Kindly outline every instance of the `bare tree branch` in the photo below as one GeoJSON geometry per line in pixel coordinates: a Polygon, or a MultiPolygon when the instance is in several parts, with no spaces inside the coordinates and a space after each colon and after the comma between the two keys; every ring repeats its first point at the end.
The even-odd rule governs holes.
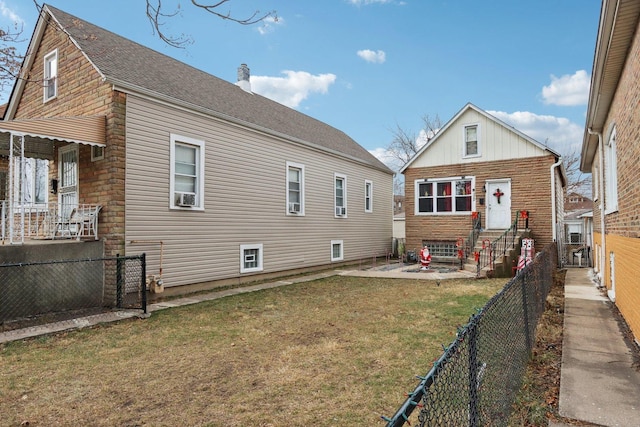
{"type": "Polygon", "coordinates": [[[590,197],[591,192],[592,178],[591,174],[585,174],[580,169],[580,154],[574,150],[563,157],[563,163],[568,180],[566,188],[566,194],[576,193],[585,196],[590,197]]]}
{"type": "Polygon", "coordinates": [[[15,45],[23,41],[22,36],[23,30],[23,26],[16,22],[12,26],[8,26],[4,29],[0,29],[0,91],[4,91],[7,86],[11,86],[19,74],[24,57],[17,50],[15,45]]]}
{"type": "MultiPolygon", "coordinates": [[[[180,7],[179,3],[176,10],[168,13],[163,11],[163,7],[162,0],[146,0],[147,7],[146,14],[151,24],[154,31],[160,39],[172,47],[183,48],[193,43],[192,37],[184,34],[177,36],[173,36],[165,32],[163,28],[168,20],[180,14],[180,7]]],[[[276,21],[278,20],[276,11],[270,11],[262,14],[259,10],[249,16],[244,18],[238,18],[232,15],[230,11],[225,12],[221,12],[219,8],[231,0],[220,0],[211,4],[206,4],[196,0],[191,0],[192,5],[201,9],[219,18],[237,23],[241,25],[252,25],[270,18],[276,21]]]]}

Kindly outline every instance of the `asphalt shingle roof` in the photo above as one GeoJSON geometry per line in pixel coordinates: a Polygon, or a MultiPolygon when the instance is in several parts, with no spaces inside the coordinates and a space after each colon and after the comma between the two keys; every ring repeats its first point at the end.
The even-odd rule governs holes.
{"type": "Polygon", "coordinates": [[[107,81],[131,90],[140,90],[161,98],[169,98],[180,104],[213,114],[230,117],[247,125],[256,127],[336,153],[352,158],[376,168],[392,173],[383,163],[343,132],[325,123],[257,94],[248,93],[236,85],[195,68],[53,7],[47,4],[46,8],[105,77],[107,81]]]}

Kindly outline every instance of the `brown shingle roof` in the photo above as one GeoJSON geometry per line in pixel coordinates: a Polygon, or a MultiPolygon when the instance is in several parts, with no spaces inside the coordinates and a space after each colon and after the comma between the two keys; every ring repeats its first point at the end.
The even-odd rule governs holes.
{"type": "Polygon", "coordinates": [[[57,22],[61,25],[109,82],[127,89],[142,92],[215,115],[231,118],[244,124],[346,156],[391,173],[390,169],[343,132],[311,117],[257,94],[251,94],[235,85],[78,18],[47,4],[48,9],[57,22]]]}

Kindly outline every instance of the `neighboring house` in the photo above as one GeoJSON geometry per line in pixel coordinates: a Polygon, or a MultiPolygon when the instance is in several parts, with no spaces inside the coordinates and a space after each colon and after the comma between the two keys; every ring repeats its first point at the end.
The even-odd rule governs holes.
{"type": "MultiPolygon", "coordinates": [[[[221,280],[239,280],[350,261],[388,253],[392,242],[393,172],[342,131],[250,91],[249,69],[243,64],[238,71],[238,84],[229,83],[47,5],[42,8],[21,72],[0,125],[4,177],[13,177],[14,190],[5,195],[13,213],[22,206],[40,206],[32,216],[47,211],[63,217],[79,206],[99,207],[97,237],[103,242],[105,256],[147,253],[147,273],[162,273],[165,287],[221,280]],[[24,159],[25,174],[14,168],[24,159]]],[[[51,237],[61,238],[53,228],[51,237]]]]}
{"type": "Polygon", "coordinates": [[[636,340],[640,340],[640,264],[640,178],[640,87],[640,1],[615,1],[603,0],[595,50],[584,138],[582,147],[580,169],[584,172],[592,172],[594,241],[594,268],[602,285],[606,287],[609,297],[613,300],[633,332],[636,340]]]}
{"type": "Polygon", "coordinates": [[[405,200],[405,196],[403,195],[396,195],[398,194],[394,195],[394,209],[393,211],[394,215],[400,214],[405,212],[405,208],[404,204],[405,200]]]}
{"type": "Polygon", "coordinates": [[[527,224],[521,217],[520,211],[528,211],[528,225],[538,250],[556,239],[563,216],[563,196],[566,179],[560,157],[557,153],[470,103],[460,110],[410,161],[401,171],[405,176],[406,216],[406,235],[407,249],[419,248],[424,244],[428,245],[434,257],[455,257],[457,240],[468,238],[473,226],[473,217],[478,216],[483,230],[503,231],[508,229],[519,219],[518,227],[523,230],[527,224]]]}

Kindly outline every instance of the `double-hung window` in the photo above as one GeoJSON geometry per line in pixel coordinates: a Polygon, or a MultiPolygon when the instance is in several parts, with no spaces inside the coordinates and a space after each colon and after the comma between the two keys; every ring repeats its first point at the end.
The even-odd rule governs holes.
{"type": "Polygon", "coordinates": [[[286,197],[287,215],[304,215],[304,165],[290,162],[286,162],[286,179],[287,193],[286,197]]]}
{"type": "Polygon", "coordinates": [[[347,213],[347,176],[335,173],[334,176],[334,184],[335,216],[338,217],[346,217],[347,213]]]}
{"type": "Polygon", "coordinates": [[[373,210],[373,182],[368,180],[365,180],[365,212],[369,213],[374,211],[373,210]]]}
{"type": "Polygon", "coordinates": [[[191,209],[202,210],[204,206],[204,141],[203,141],[171,134],[170,185],[170,207],[178,209],[191,209]]]}
{"type": "Polygon", "coordinates": [[[445,178],[447,179],[425,180],[419,180],[415,182],[415,206],[416,214],[437,214],[460,213],[470,213],[473,209],[473,178],[445,178]]]}
{"type": "Polygon", "coordinates": [[[48,54],[44,58],[44,98],[43,98],[45,102],[56,97],[57,93],[57,83],[58,61],[58,53],[56,49],[48,54]]]}
{"type": "Polygon", "coordinates": [[[464,142],[463,157],[472,157],[480,155],[479,147],[478,124],[464,126],[464,142]]]}

